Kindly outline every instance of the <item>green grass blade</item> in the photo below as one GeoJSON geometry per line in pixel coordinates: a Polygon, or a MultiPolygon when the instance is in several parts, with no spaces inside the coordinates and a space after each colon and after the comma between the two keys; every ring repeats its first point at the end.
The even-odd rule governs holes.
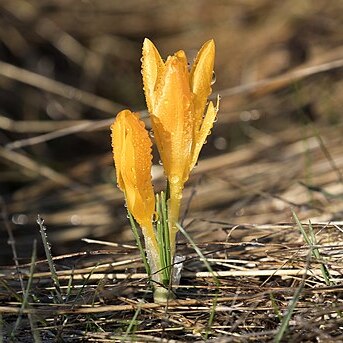
{"type": "Polygon", "coordinates": [[[44,220],[38,214],[37,220],[37,224],[38,224],[40,228],[40,232],[44,248],[52,278],[54,284],[57,297],[59,303],[63,303],[62,295],[60,294],[62,294],[59,281],[55,267],[53,261],[51,253],[51,248],[47,238],[46,230],[46,226],[44,224],[44,220]]]}
{"type": "Polygon", "coordinates": [[[220,284],[220,282],[218,278],[216,273],[213,270],[206,258],[198,247],[192,239],[184,229],[177,223],[176,224],[177,227],[180,231],[190,243],[191,244],[193,248],[202,260],[204,263],[209,272],[213,275],[213,279],[214,279],[216,285],[219,286],[220,284]]]}
{"type": "MultiPolygon", "coordinates": [[[[25,290],[19,314],[12,330],[11,335],[12,340],[15,339],[15,335],[17,330],[18,330],[22,317],[24,311],[28,304],[33,280],[33,276],[36,262],[37,250],[37,244],[36,240],[34,240],[33,245],[33,251],[32,253],[30,266],[29,277],[26,289],[25,290]]],[[[40,343],[41,341],[40,337],[33,322],[32,317],[33,316],[29,316],[30,325],[31,327],[34,340],[35,343],[40,343]]]]}
{"type": "MultiPolygon", "coordinates": [[[[302,283],[299,288],[298,288],[294,294],[293,298],[292,298],[286,311],[286,313],[283,318],[279,329],[275,337],[273,342],[276,343],[282,342],[281,341],[289,325],[289,322],[291,318],[299,298],[304,285],[304,283],[302,283]]],[[[303,274],[306,275],[306,274],[307,273],[303,274]]]]}
{"type": "Polygon", "coordinates": [[[165,267],[167,268],[168,280],[170,280],[172,263],[171,258],[170,236],[169,229],[168,221],[168,217],[167,200],[165,195],[164,192],[161,192],[161,205],[162,223],[164,242],[164,251],[165,267]]]}
{"type": "Polygon", "coordinates": [[[92,269],[82,284],[82,287],[79,289],[77,294],[73,302],[74,302],[74,305],[77,305],[77,301],[80,297],[81,298],[82,293],[91,277],[99,264],[99,261],[92,269]]]}
{"type": "Polygon", "coordinates": [[[306,232],[303,226],[295,212],[292,209],[291,211],[293,216],[301,232],[301,234],[302,234],[305,241],[308,245],[311,245],[311,241],[306,232]]]}
{"type": "Polygon", "coordinates": [[[73,289],[74,273],[74,268],[73,266],[72,270],[70,278],[69,277],[66,293],[66,297],[65,295],[66,302],[68,302],[71,295],[72,289],[73,289]]]}
{"type": "Polygon", "coordinates": [[[273,294],[274,293],[270,293],[270,298],[274,312],[277,316],[280,322],[282,322],[282,315],[280,310],[276,302],[276,300],[273,294]]]}
{"type": "MultiPolygon", "coordinates": [[[[309,234],[307,234],[307,233],[295,212],[292,209],[292,213],[295,220],[302,234],[305,241],[309,246],[311,250],[311,253],[317,261],[323,260],[320,254],[319,248],[314,247],[318,244],[317,243],[312,224],[309,220],[309,234]]],[[[332,284],[331,280],[331,276],[329,271],[327,267],[324,263],[321,263],[320,266],[321,271],[326,285],[330,286],[332,284]]]]}
{"type": "Polygon", "coordinates": [[[130,322],[129,325],[126,330],[125,334],[122,338],[121,341],[125,341],[125,340],[128,336],[130,334],[134,333],[134,331],[133,329],[136,322],[137,318],[141,311],[141,308],[138,304],[138,307],[135,312],[135,313],[130,322]]]}
{"type": "Polygon", "coordinates": [[[161,194],[156,194],[156,210],[158,219],[156,224],[157,238],[159,249],[159,255],[161,267],[163,285],[166,287],[170,287],[171,277],[172,263],[171,259],[170,238],[168,220],[168,212],[166,202],[166,197],[164,192],[159,193],[161,194]]]}
{"type": "MultiPolygon", "coordinates": [[[[315,245],[317,245],[317,243],[313,228],[311,221],[309,221],[309,230],[312,242],[312,249],[313,254],[316,259],[319,260],[323,261],[323,258],[321,257],[319,249],[313,247],[315,245]]],[[[333,283],[331,281],[331,276],[329,270],[326,265],[325,263],[321,263],[320,266],[321,272],[327,286],[329,286],[333,283]]]]}

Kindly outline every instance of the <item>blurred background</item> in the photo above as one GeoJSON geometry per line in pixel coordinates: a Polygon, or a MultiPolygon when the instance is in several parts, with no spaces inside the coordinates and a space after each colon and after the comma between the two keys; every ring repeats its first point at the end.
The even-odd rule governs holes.
{"type": "MultiPolygon", "coordinates": [[[[104,0],[0,0],[0,7],[0,248],[0,264],[13,264],[11,241],[13,235],[20,262],[31,256],[33,239],[39,239],[37,213],[44,218],[54,255],[99,248],[101,246],[83,242],[82,237],[119,243],[132,240],[121,193],[117,190],[111,152],[109,126],[118,111],[126,107],[146,115],[140,68],[142,42],[146,36],[155,43],[163,57],[183,48],[191,64],[197,51],[206,40],[213,38],[216,44],[215,79],[212,97],[221,96],[220,114],[201,155],[201,160],[187,186],[184,202],[186,212],[184,224],[197,240],[223,240],[234,225],[292,222],[291,207],[302,218],[322,222],[343,221],[343,137],[342,133],[343,83],[343,2],[326,0],[216,0],[212,1],[104,0]]],[[[153,171],[156,190],[163,189],[163,176],[156,156],[153,171]]],[[[242,237],[237,229],[237,239],[249,239],[249,235],[242,237]]],[[[38,252],[42,256],[41,243],[38,252]]]]}

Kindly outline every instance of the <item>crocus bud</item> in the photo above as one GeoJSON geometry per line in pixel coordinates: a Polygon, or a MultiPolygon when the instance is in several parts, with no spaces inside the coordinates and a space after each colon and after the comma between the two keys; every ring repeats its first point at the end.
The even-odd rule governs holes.
{"type": "Polygon", "coordinates": [[[196,163],[201,149],[214,123],[218,110],[218,103],[216,108],[211,101],[207,105],[207,99],[211,92],[215,51],[214,40],[207,41],[200,50],[192,67],[189,72],[186,54],[181,50],[167,58],[166,62],[163,61],[151,40],[145,39],[143,47],[142,72],[145,96],[152,123],[155,139],[168,181],[170,189],[169,212],[169,218],[171,225],[171,240],[173,245],[177,228],[175,224],[178,220],[183,187],[189,176],[190,172],[196,163]]]}
{"type": "Polygon", "coordinates": [[[128,110],[123,110],[117,116],[111,128],[113,153],[115,165],[118,186],[125,194],[127,208],[141,227],[145,235],[148,235],[153,242],[156,242],[152,221],[155,208],[155,200],[151,177],[152,156],[151,151],[152,144],[147,131],[144,126],[144,122],[139,119],[138,114],[132,112],[128,110]]]}

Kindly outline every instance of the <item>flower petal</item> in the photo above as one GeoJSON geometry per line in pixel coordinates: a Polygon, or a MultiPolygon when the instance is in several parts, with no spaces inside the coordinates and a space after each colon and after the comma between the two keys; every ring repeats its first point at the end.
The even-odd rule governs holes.
{"type": "Polygon", "coordinates": [[[128,110],[124,110],[118,114],[114,123],[111,127],[112,133],[112,143],[118,183],[120,189],[124,191],[128,208],[136,220],[142,228],[150,228],[155,207],[155,201],[151,178],[151,169],[152,161],[151,148],[152,144],[147,131],[145,130],[144,123],[139,119],[138,115],[128,110]]]}
{"type": "Polygon", "coordinates": [[[190,81],[191,89],[194,94],[194,111],[195,129],[196,131],[200,129],[201,124],[208,96],[211,94],[211,83],[213,75],[213,71],[215,54],[215,44],[213,40],[210,40],[204,44],[198,53],[191,70],[190,77],[190,81]]]}
{"type": "Polygon", "coordinates": [[[147,105],[149,112],[152,112],[154,105],[156,101],[155,96],[155,90],[159,81],[161,80],[161,75],[163,74],[165,67],[164,63],[157,49],[153,43],[149,39],[145,38],[143,45],[142,58],[142,72],[144,89],[147,105]]]}
{"type": "Polygon", "coordinates": [[[198,133],[195,137],[194,143],[193,145],[192,160],[190,168],[190,170],[192,170],[197,162],[200,152],[213,126],[219,107],[219,100],[217,100],[217,104],[215,108],[212,101],[211,101],[208,106],[207,110],[200,129],[198,133]]]}
{"type": "Polygon", "coordinates": [[[170,182],[180,182],[184,183],[188,177],[187,171],[189,166],[192,143],[193,130],[192,121],[192,95],[189,85],[189,75],[187,67],[187,60],[183,51],[179,51],[173,56],[168,57],[166,64],[166,68],[163,79],[156,93],[156,97],[158,101],[151,117],[156,140],[166,174],[170,182]]]}

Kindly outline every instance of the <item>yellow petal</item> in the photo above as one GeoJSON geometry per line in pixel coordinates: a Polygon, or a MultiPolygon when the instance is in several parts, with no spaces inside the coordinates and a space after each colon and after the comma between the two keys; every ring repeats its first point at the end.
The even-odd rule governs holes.
{"type": "Polygon", "coordinates": [[[148,108],[152,122],[155,138],[165,172],[169,182],[170,196],[168,203],[171,246],[174,252],[175,236],[177,229],[176,224],[178,220],[183,188],[191,170],[195,164],[205,140],[213,124],[218,108],[214,108],[213,103],[209,103],[204,120],[203,117],[208,97],[211,92],[211,85],[215,53],[214,40],[207,41],[200,50],[194,63],[191,72],[189,72],[185,53],[181,50],[169,57],[164,64],[156,48],[149,40],[145,40],[143,47],[142,71],[145,94],[148,108]]]}
{"type": "Polygon", "coordinates": [[[194,111],[195,131],[199,130],[204,112],[208,96],[211,94],[211,84],[213,75],[213,71],[215,54],[215,45],[213,40],[210,40],[204,44],[198,53],[194,63],[191,70],[190,77],[191,89],[194,94],[194,111]]]}
{"type": "Polygon", "coordinates": [[[127,205],[129,210],[143,229],[152,229],[152,218],[155,207],[155,201],[151,178],[151,169],[152,161],[151,148],[152,144],[147,131],[145,129],[144,124],[139,118],[137,114],[133,113],[128,110],[124,110],[118,114],[114,123],[111,127],[113,152],[117,175],[118,185],[125,194],[127,205]]]}
{"type": "Polygon", "coordinates": [[[192,170],[195,165],[196,164],[201,150],[209,134],[211,129],[212,129],[219,107],[219,100],[217,100],[217,104],[215,108],[212,101],[211,101],[208,106],[207,110],[199,131],[195,138],[193,147],[192,160],[190,168],[192,170]]]}
{"type": "Polygon", "coordinates": [[[186,57],[183,51],[179,51],[173,56],[168,57],[165,68],[166,68],[160,85],[156,93],[156,98],[158,101],[151,115],[155,137],[167,177],[171,183],[184,183],[188,177],[186,170],[188,170],[190,159],[192,145],[193,127],[192,110],[193,112],[192,95],[189,85],[189,76],[186,57]]]}
{"type": "Polygon", "coordinates": [[[156,99],[155,98],[155,91],[157,84],[161,78],[162,73],[163,74],[165,67],[164,63],[157,49],[153,43],[149,39],[145,38],[143,45],[142,58],[142,72],[144,89],[147,105],[149,112],[152,112],[156,99]]]}

